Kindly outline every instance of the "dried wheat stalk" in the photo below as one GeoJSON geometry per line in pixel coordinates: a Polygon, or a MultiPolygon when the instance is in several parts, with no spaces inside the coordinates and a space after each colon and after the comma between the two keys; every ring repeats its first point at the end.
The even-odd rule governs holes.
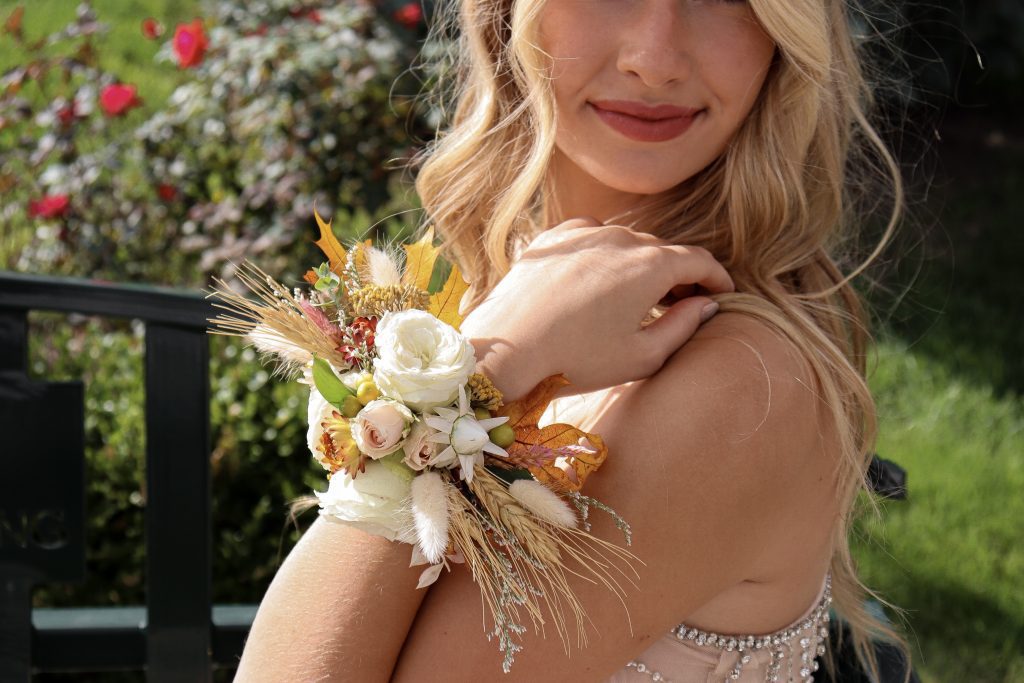
{"type": "MultiPolygon", "coordinates": [[[[470,487],[486,514],[483,521],[493,535],[487,539],[501,548],[496,558],[493,547],[481,553],[470,551],[478,560],[483,558],[491,572],[496,567],[505,569],[497,572],[502,580],[535,588],[526,592],[524,604],[536,628],[544,635],[543,611],[548,613],[568,655],[569,649],[569,632],[566,622],[569,615],[576,623],[577,647],[586,647],[589,638],[583,622],[590,620],[569,584],[569,576],[577,576],[589,582],[602,584],[614,593],[625,607],[625,591],[610,568],[637,585],[618,565],[617,561],[627,564],[635,576],[640,577],[630,563],[636,557],[627,551],[583,531],[555,526],[538,518],[524,508],[508,493],[506,484],[481,466],[476,468],[470,487]]],[[[495,586],[482,586],[482,592],[497,625],[505,615],[495,611],[504,609],[513,614],[518,613],[496,599],[495,586]]],[[[463,498],[464,510],[475,510],[474,506],[463,498]]],[[[465,520],[474,519],[471,513],[465,520]]],[[[469,554],[466,563],[472,563],[469,554]]]]}
{"type": "Polygon", "coordinates": [[[307,316],[297,300],[288,289],[251,263],[245,262],[237,272],[238,279],[257,297],[253,300],[232,292],[222,280],[214,279],[222,289],[209,295],[218,297],[225,303],[213,305],[228,312],[208,320],[215,326],[210,333],[232,336],[241,336],[252,342],[254,333],[258,333],[262,341],[260,348],[271,347],[289,371],[298,371],[315,355],[322,357],[335,367],[344,368],[349,365],[337,348],[338,342],[307,316]]]}

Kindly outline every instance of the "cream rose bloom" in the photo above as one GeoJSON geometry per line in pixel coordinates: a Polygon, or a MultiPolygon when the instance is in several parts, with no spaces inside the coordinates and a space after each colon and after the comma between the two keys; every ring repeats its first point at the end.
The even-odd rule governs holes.
{"type": "Polygon", "coordinates": [[[435,442],[428,440],[428,437],[438,432],[419,419],[413,426],[403,446],[404,454],[403,463],[414,470],[421,471],[428,467],[450,467],[458,463],[458,457],[451,453],[449,457],[441,458],[441,450],[435,442]]]}
{"type": "Polygon", "coordinates": [[[374,364],[374,382],[384,396],[400,401],[415,411],[452,404],[458,398],[458,387],[466,384],[476,365],[474,349],[469,340],[449,325],[424,311],[413,309],[399,312],[388,312],[379,320],[375,337],[375,346],[379,355],[374,364]]]}
{"type": "Polygon", "coordinates": [[[336,410],[315,388],[311,386],[308,404],[308,417],[307,444],[312,455],[325,469],[330,469],[329,465],[325,463],[325,456],[321,446],[324,430],[322,423],[330,417],[332,412],[336,410]]]}
{"type": "Polygon", "coordinates": [[[405,405],[390,399],[379,399],[369,402],[350,422],[352,437],[360,451],[373,459],[379,459],[395,451],[402,446],[411,429],[415,416],[405,405]]]}
{"type": "Polygon", "coordinates": [[[331,477],[327,491],[315,492],[320,504],[320,514],[332,521],[348,524],[371,534],[407,543],[416,543],[415,526],[408,500],[411,490],[412,473],[403,474],[409,471],[399,462],[396,467],[380,461],[368,461],[363,472],[352,478],[340,471],[331,477]]]}

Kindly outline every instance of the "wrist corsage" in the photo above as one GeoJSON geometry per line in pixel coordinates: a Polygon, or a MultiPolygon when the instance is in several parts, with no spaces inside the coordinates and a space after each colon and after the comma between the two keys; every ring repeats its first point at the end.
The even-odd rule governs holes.
{"type": "Polygon", "coordinates": [[[237,275],[256,298],[241,297],[219,281],[218,306],[227,311],[212,319],[214,333],[242,336],[279,363],[279,370],[310,385],[308,444],[312,455],[327,472],[328,489],[316,493],[322,516],[413,547],[411,565],[427,564],[417,587],[428,586],[453,564],[468,564],[487,609],[507,674],[521,645],[514,641],[525,632],[524,614],[543,635],[548,616],[569,653],[570,617],[574,620],[578,643],[586,645],[585,614],[567,579],[574,574],[604,585],[625,603],[619,576],[632,580],[616,563],[632,569],[633,554],[589,533],[588,513],[592,507],[609,513],[630,544],[630,526],[609,507],[580,493],[586,478],[604,462],[608,452],[601,438],[565,424],[537,425],[557,390],[569,383],[563,375],[549,376],[524,398],[507,404],[488,378],[477,372],[474,348],[460,332],[459,302],[468,287],[455,265],[440,290],[428,291],[439,250],[432,245],[432,230],[419,241],[393,253],[364,241],[345,249],[317,213],[320,238],[316,243],[330,260],[304,276],[310,288],[291,290],[248,263],[237,275]]]}

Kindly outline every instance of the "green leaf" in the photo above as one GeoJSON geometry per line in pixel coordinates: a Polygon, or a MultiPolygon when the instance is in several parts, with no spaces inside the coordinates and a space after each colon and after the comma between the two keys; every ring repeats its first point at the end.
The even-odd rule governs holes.
{"type": "Polygon", "coordinates": [[[532,475],[528,470],[520,468],[508,468],[492,466],[488,465],[486,469],[493,474],[504,481],[509,484],[516,480],[527,479],[533,479],[532,475]]]}
{"type": "Polygon", "coordinates": [[[335,374],[328,363],[324,360],[314,356],[313,363],[313,378],[317,391],[330,403],[340,410],[343,402],[346,397],[354,394],[335,374]]]}

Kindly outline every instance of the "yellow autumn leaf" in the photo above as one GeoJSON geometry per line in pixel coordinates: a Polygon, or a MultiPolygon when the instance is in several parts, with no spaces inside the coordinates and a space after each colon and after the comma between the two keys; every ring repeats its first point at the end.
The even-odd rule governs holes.
{"type": "Polygon", "coordinates": [[[463,279],[458,266],[453,264],[451,272],[443,288],[430,296],[428,312],[458,330],[462,321],[462,317],[459,313],[459,308],[462,297],[470,286],[463,279]]]}
{"type": "Polygon", "coordinates": [[[429,291],[431,276],[439,250],[433,246],[433,227],[429,227],[420,240],[410,245],[403,245],[406,255],[406,264],[401,283],[407,285],[411,284],[425,291],[429,291]]]}
{"type": "Polygon", "coordinates": [[[333,233],[332,227],[333,219],[326,224],[314,207],[314,215],[320,231],[320,239],[314,242],[329,259],[330,267],[331,271],[340,276],[342,275],[347,259],[347,252],[336,238],[333,233]]]}
{"type": "Polygon", "coordinates": [[[538,423],[556,393],[570,382],[563,374],[547,377],[524,397],[497,410],[494,416],[507,416],[515,434],[515,441],[507,450],[509,463],[527,469],[540,482],[562,492],[579,491],[587,477],[601,466],[607,457],[607,448],[602,438],[567,424],[552,424],[540,429],[538,423]],[[564,458],[561,466],[555,462],[556,458],[564,458]]]}

